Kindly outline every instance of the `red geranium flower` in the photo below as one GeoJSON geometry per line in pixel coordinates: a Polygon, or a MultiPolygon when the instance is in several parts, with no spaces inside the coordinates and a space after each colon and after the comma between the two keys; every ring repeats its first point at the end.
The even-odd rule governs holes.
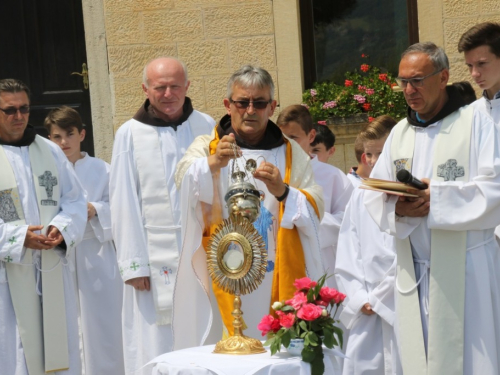
{"type": "Polygon", "coordinates": [[[371,104],[369,103],[364,103],[362,106],[362,107],[365,111],[369,111],[371,108],[371,104]]]}
{"type": "Polygon", "coordinates": [[[374,119],[374,117],[370,117],[372,116],[368,117],[369,122],[372,122],[374,119]]]}
{"type": "Polygon", "coordinates": [[[345,80],[345,87],[348,87],[353,85],[353,81],[351,80],[345,80]]]}
{"type": "Polygon", "coordinates": [[[360,68],[363,72],[367,72],[369,70],[370,66],[367,64],[362,64],[360,68]]]}
{"type": "Polygon", "coordinates": [[[379,74],[379,79],[385,82],[386,80],[387,82],[387,74],[379,74]]]}

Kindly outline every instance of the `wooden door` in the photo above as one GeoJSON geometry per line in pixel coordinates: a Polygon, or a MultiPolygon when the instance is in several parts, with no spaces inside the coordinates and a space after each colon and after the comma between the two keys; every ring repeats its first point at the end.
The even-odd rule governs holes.
{"type": "Polygon", "coordinates": [[[43,120],[50,109],[64,105],[70,106],[79,112],[85,125],[87,136],[81,148],[90,154],[94,154],[89,91],[84,85],[84,78],[72,72],[82,72],[82,65],[86,63],[85,41],[81,0],[0,0],[0,78],[17,78],[26,83],[31,91],[31,104],[30,123],[36,127],[39,134],[45,135],[43,120]]]}

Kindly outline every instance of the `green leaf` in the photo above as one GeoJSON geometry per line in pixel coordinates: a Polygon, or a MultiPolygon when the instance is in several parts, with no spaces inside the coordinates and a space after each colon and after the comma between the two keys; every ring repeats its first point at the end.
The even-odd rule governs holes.
{"type": "Polygon", "coordinates": [[[270,346],[274,341],[275,340],[273,336],[272,338],[268,338],[264,344],[262,345],[265,346],[270,346]]]}
{"type": "Polygon", "coordinates": [[[305,362],[311,363],[314,360],[315,356],[316,353],[314,352],[313,348],[305,346],[301,353],[302,359],[305,362]]]}
{"type": "Polygon", "coordinates": [[[333,326],[333,330],[334,332],[337,336],[340,343],[340,346],[342,349],[343,345],[343,333],[342,329],[336,326],[333,326]]]}
{"type": "Polygon", "coordinates": [[[312,331],[308,333],[308,338],[311,344],[311,345],[316,346],[318,345],[319,339],[317,335],[313,332],[312,331]]]}
{"type": "Polygon", "coordinates": [[[305,321],[301,320],[299,323],[300,328],[304,331],[307,331],[308,330],[307,325],[305,321]]]}
{"type": "Polygon", "coordinates": [[[291,332],[290,330],[286,330],[281,339],[282,343],[283,346],[287,348],[288,348],[289,345],[291,340],[291,332]]]}
{"type": "Polygon", "coordinates": [[[333,349],[335,338],[334,340],[333,330],[325,327],[323,330],[324,336],[323,343],[324,341],[325,346],[331,349],[332,347],[333,349]]]}

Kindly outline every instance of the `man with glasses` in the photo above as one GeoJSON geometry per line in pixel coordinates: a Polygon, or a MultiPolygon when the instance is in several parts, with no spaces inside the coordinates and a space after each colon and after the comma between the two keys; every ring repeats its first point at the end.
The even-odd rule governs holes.
{"type": "Polygon", "coordinates": [[[78,313],[71,262],[76,246],[83,237],[87,214],[86,198],[70,163],[57,145],[37,135],[33,127],[28,125],[30,108],[29,89],[23,82],[13,79],[2,79],[0,84],[0,324],[3,333],[0,342],[0,367],[5,374],[42,374],[49,372],[78,375],[82,372],[79,348],[78,313]]]}
{"type": "Polygon", "coordinates": [[[472,106],[465,106],[455,88],[447,85],[449,76],[448,59],[443,50],[431,42],[412,45],[401,56],[398,79],[409,107],[407,118],[399,122],[392,131],[371,177],[395,181],[399,170],[406,169],[428,186],[423,190],[407,190],[415,197],[402,197],[369,191],[365,196],[365,203],[369,212],[382,230],[396,237],[398,272],[396,284],[396,316],[404,374],[498,374],[500,369],[500,324],[500,290],[497,283],[500,270],[499,248],[494,238],[494,229],[500,222],[500,152],[497,141],[499,134],[490,117],[472,106]]]}
{"type": "Polygon", "coordinates": [[[209,116],[194,109],[190,98],[186,96],[190,83],[186,66],[183,62],[171,57],[159,57],[148,62],[144,69],[142,86],[146,99],[133,118],[122,125],[118,130],[115,137],[110,175],[110,199],[113,237],[117,248],[117,256],[121,274],[125,283],[122,318],[125,370],[127,374],[151,374],[151,368],[143,366],[155,357],[172,349],[172,336],[171,321],[173,292],[177,271],[181,240],[180,192],[175,188],[174,175],[176,165],[196,136],[210,133],[216,122],[209,116]]]}
{"type": "Polygon", "coordinates": [[[223,198],[232,182],[231,173],[239,169],[245,171],[245,160],[254,159],[259,164],[253,174],[247,171],[250,182],[263,192],[260,215],[254,225],[264,240],[268,255],[268,260],[265,278],[257,290],[241,297],[247,329],[244,334],[253,337],[262,337],[257,327],[262,317],[268,313],[272,302],[285,300],[293,297],[295,279],[307,276],[316,279],[323,274],[319,242],[319,222],[323,214],[323,201],[321,188],[315,183],[309,157],[296,142],[287,139],[276,124],[270,120],[277,105],[274,96],[274,83],[269,73],[261,68],[247,65],[235,72],[229,79],[224,104],[227,112],[211,135],[199,137],[194,141],[177,167],[176,184],[183,192],[182,202],[183,224],[183,245],[174,300],[174,317],[173,324],[176,349],[217,342],[223,334],[233,335],[232,321],[233,297],[212,284],[208,275],[206,260],[207,241],[219,223],[229,215],[223,198]]]}

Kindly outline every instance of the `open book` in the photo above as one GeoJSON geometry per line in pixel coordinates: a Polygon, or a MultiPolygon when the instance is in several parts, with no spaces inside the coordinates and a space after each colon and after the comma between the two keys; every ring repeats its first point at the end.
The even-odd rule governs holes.
{"type": "Polygon", "coordinates": [[[384,180],[372,178],[367,178],[362,180],[362,184],[359,187],[363,189],[377,191],[386,193],[392,195],[402,196],[409,197],[417,197],[419,196],[414,194],[406,192],[410,189],[416,190],[416,189],[404,183],[387,180],[384,180]]]}

